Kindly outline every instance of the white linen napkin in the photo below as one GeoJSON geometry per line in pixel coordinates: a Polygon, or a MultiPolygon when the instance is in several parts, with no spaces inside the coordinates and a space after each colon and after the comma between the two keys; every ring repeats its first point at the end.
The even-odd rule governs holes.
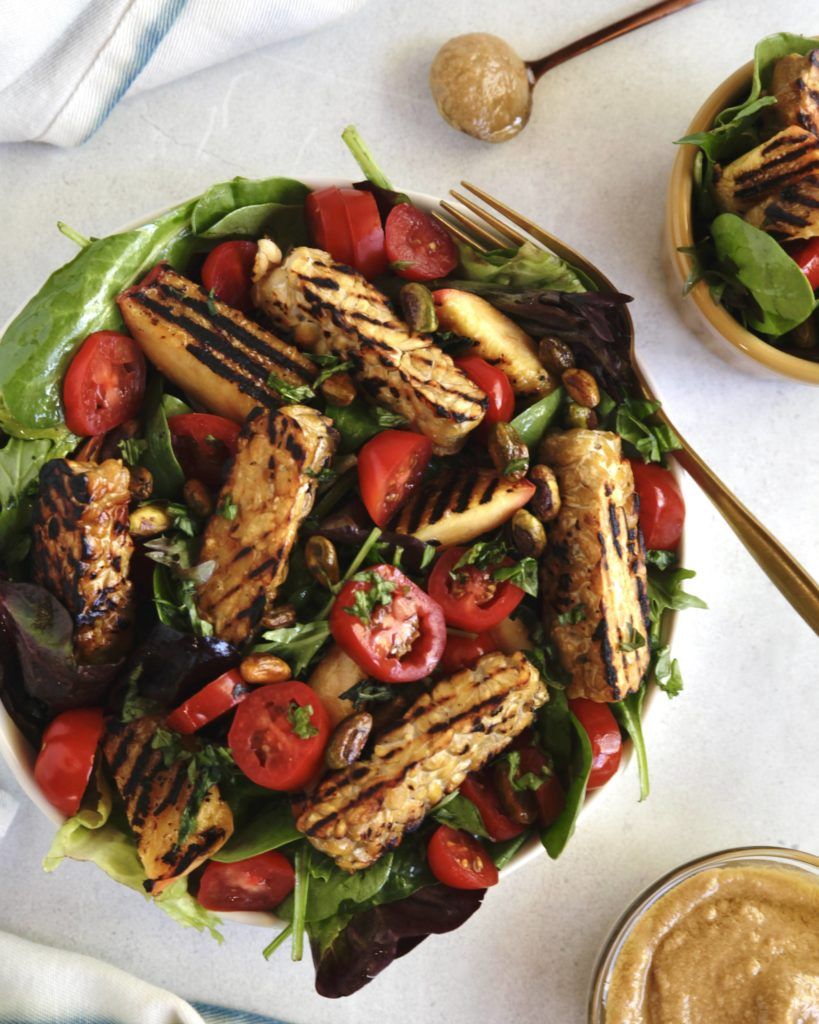
{"type": "Polygon", "coordinates": [[[83,1021],[104,1021],[108,1024],[282,1024],[278,1021],[254,1014],[201,1004],[195,1007],[169,992],[144,982],[126,972],[89,957],[36,944],[0,931],[0,1024],[76,1024],[83,1021]]]}
{"type": "Polygon", "coordinates": [[[33,140],[64,146],[77,145],[92,135],[123,96],[164,83],[263,46],[314,30],[357,9],[367,0],[57,0],[0,0],[0,142],[33,140]]]}

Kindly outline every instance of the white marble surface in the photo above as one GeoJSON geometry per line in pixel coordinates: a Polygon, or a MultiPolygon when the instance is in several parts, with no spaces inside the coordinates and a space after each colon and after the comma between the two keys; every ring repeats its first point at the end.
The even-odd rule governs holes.
{"type": "MultiPolygon", "coordinates": [[[[817,32],[815,0],[711,0],[555,70],[540,84],[530,127],[518,139],[498,147],[483,146],[451,131],[439,121],[426,90],[426,68],[438,45],[454,33],[482,29],[502,34],[525,55],[537,56],[635,8],[635,2],[532,0],[373,1],[354,18],[328,30],[237,60],[121,104],[94,139],[78,150],[63,151],[27,145],[0,147],[4,266],[0,323],[73,249],[53,228],[58,218],[94,235],[234,174],[355,175],[338,133],[355,121],[390,176],[404,187],[442,194],[463,176],[493,191],[581,249],[631,295],[641,353],[679,427],[713,467],[815,575],[819,575],[819,390],[738,375],[705,349],[680,322],[661,264],[663,196],[677,138],[714,84],[749,57],[755,40],[771,31],[817,32]]],[[[638,805],[635,776],[614,780],[557,864],[543,857],[490,893],[481,911],[457,933],[429,940],[358,995],[340,1003],[322,1002],[313,992],[311,964],[291,965],[285,953],[266,965],[259,953],[268,937],[250,928],[228,927],[225,947],[180,928],[87,866],[70,864],[48,877],[38,870],[52,826],[26,802],[0,847],[0,929],[99,956],[187,996],[251,1009],[302,1024],[325,1022],[581,1024],[594,957],[613,919],[641,886],[686,859],[718,848],[767,842],[819,850],[817,640],[778,595],[704,498],[688,487],[688,562],[700,572],[695,585],[711,609],[684,614],[676,639],[687,688],[677,701],[656,700],[647,727],[652,773],[652,798],[638,805]]],[[[0,784],[21,796],[3,766],[0,784]]]]}

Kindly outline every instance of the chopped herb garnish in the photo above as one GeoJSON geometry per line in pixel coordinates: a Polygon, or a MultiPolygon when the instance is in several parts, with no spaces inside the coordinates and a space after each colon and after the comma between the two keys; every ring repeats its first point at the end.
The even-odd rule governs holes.
{"type": "Polygon", "coordinates": [[[658,686],[670,697],[676,696],[683,690],[683,682],[678,661],[670,658],[670,648],[667,644],[654,650],[654,678],[658,686]]]}
{"type": "Polygon", "coordinates": [[[211,288],[208,294],[207,303],[208,312],[213,316],[217,315],[218,311],[215,303],[216,297],[214,288],[211,288]]]}
{"type": "Polygon", "coordinates": [[[130,466],[138,466],[143,453],[147,450],[148,444],[147,440],[134,438],[122,439],[118,444],[118,448],[125,463],[130,466]]]}
{"type": "Polygon", "coordinates": [[[238,512],[238,507],[230,494],[226,494],[224,498],[217,508],[217,514],[229,521],[235,520],[238,512]]]}
{"type": "Polygon", "coordinates": [[[352,368],[352,363],[332,354],[310,354],[310,358],[319,365],[322,369],[313,382],[312,387],[315,392],[325,381],[337,373],[344,372],[352,368]]]}
{"type": "Polygon", "coordinates": [[[646,646],[646,639],[640,632],[636,630],[632,623],[628,623],[626,631],[626,638],[620,643],[620,649],[625,652],[633,652],[646,646]]]}
{"type": "Polygon", "coordinates": [[[304,470],[306,476],[318,480],[320,484],[332,481],[336,479],[337,475],[336,471],[330,468],[323,468],[317,472],[309,467],[304,470]]]}
{"type": "Polygon", "coordinates": [[[392,700],[394,696],[394,690],[392,686],[370,679],[366,679],[340,694],[340,699],[352,702],[355,710],[359,711],[364,704],[372,702],[380,703],[392,700]]]}
{"type": "Polygon", "coordinates": [[[536,597],[538,593],[538,564],[536,559],[530,556],[526,556],[513,564],[508,566],[500,566],[494,569],[492,573],[493,579],[498,582],[509,581],[531,596],[536,597]]]}
{"type": "Polygon", "coordinates": [[[314,712],[312,705],[299,705],[295,700],[291,700],[288,707],[287,718],[291,725],[293,733],[301,739],[307,739],[318,734],[319,730],[312,722],[312,716],[314,712]]]}
{"type": "Polygon", "coordinates": [[[507,477],[523,472],[525,473],[529,466],[529,462],[527,458],[517,458],[519,459],[514,459],[507,463],[504,469],[503,475],[507,477]]]}
{"type": "Polygon", "coordinates": [[[222,443],[212,434],[207,434],[204,439],[205,443],[212,445],[216,445],[222,443]]]}
{"type": "Polygon", "coordinates": [[[470,564],[483,571],[491,570],[492,579],[497,582],[510,581],[531,596],[538,596],[538,570],[537,561],[531,557],[520,558],[511,565],[501,564],[510,557],[510,549],[502,538],[497,538],[493,540],[476,543],[466,551],[456,563],[450,573],[451,578],[457,578],[458,574],[457,570],[470,564]]]}
{"type": "Polygon", "coordinates": [[[397,584],[389,580],[385,579],[377,572],[367,570],[356,574],[351,578],[355,581],[367,584],[367,588],[359,588],[354,591],[354,603],[352,607],[345,606],[344,611],[357,618],[364,624],[369,624],[375,607],[390,605],[397,584]]]}
{"type": "Polygon", "coordinates": [[[390,268],[396,271],[404,270],[408,269],[414,265],[414,261],[398,260],[390,263],[390,268]]]}
{"type": "Polygon", "coordinates": [[[520,774],[520,766],[521,756],[519,751],[511,751],[507,757],[507,766],[509,781],[514,791],[529,791],[536,792],[551,773],[546,765],[544,765],[541,775],[531,771],[520,774]]]}
{"type": "Polygon", "coordinates": [[[643,399],[629,398],[618,406],[615,419],[615,431],[625,440],[631,443],[640,454],[645,462],[661,462],[664,453],[677,450],[681,447],[680,441],[669,427],[662,423],[657,424],[648,422],[650,418],[660,407],[660,403],[643,399]]]}
{"type": "Polygon", "coordinates": [[[268,386],[278,393],[285,401],[297,403],[307,401],[316,397],[313,388],[307,385],[295,385],[289,384],[283,380],[275,373],[270,373],[267,380],[268,386]]]}
{"type": "Polygon", "coordinates": [[[646,563],[656,566],[659,570],[665,570],[671,567],[676,561],[676,553],[671,551],[652,549],[646,550],[646,563]]]}
{"type": "Polygon", "coordinates": [[[570,625],[579,623],[587,618],[587,611],[586,607],[583,603],[579,603],[568,611],[560,614],[556,618],[557,624],[562,625],[570,625]]]}

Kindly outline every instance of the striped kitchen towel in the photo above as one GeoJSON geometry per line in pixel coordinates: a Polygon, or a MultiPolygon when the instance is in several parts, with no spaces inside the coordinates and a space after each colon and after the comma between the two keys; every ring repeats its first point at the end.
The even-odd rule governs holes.
{"type": "Polygon", "coordinates": [[[358,9],[366,0],[0,0],[0,142],[33,140],[64,146],[77,145],[94,133],[122,96],[155,86],[266,45],[309,32],[358,9]]]}
{"type": "Polygon", "coordinates": [[[0,931],[0,1024],[150,1024],[283,1024],[268,1017],[204,1004],[190,1004],[169,992],[144,982],[121,970],[89,957],[36,944],[0,931]]]}

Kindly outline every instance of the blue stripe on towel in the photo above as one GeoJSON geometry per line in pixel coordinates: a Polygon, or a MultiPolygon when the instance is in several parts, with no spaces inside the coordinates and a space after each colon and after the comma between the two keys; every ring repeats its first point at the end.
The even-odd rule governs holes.
{"type": "Polygon", "coordinates": [[[129,64],[100,112],[96,121],[82,141],[86,141],[102,124],[139,74],[147,63],[164,37],[173,25],[189,0],[165,0],[154,18],[145,28],[140,38],[137,42],[129,64]]]}
{"type": "Polygon", "coordinates": [[[282,1024],[284,1022],[252,1013],[228,1009],[201,1003],[192,1003],[193,1007],[198,1011],[207,1024],[282,1024]]]}

